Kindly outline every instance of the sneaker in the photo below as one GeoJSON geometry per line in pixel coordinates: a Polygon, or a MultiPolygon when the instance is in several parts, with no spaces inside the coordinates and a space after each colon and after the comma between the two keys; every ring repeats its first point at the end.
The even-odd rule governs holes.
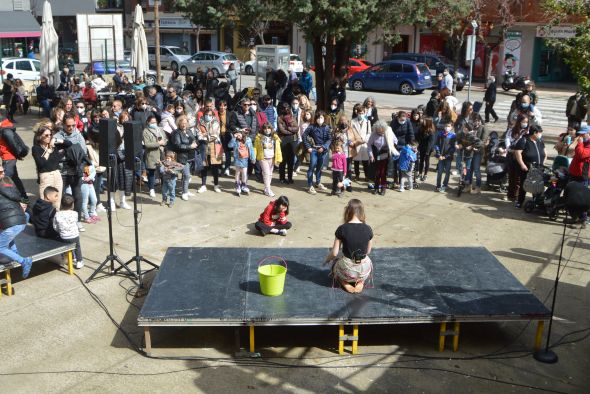
{"type": "Polygon", "coordinates": [[[81,222],[77,222],[77,225],[79,232],[85,232],[85,229],[82,223],[81,222]]]}
{"type": "Polygon", "coordinates": [[[506,195],[505,194],[502,198],[502,201],[509,201],[509,197],[506,195]]]}
{"type": "Polygon", "coordinates": [[[203,193],[207,191],[207,189],[205,185],[202,185],[197,191],[197,193],[203,193]]]}
{"type": "Polygon", "coordinates": [[[133,208],[129,205],[128,205],[126,201],[121,201],[119,205],[120,208],[123,209],[130,210],[133,208]]]}
{"type": "Polygon", "coordinates": [[[146,177],[144,174],[141,178],[141,179],[143,183],[147,183],[148,181],[147,175],[146,177]]]}
{"type": "Polygon", "coordinates": [[[439,191],[442,193],[446,192],[446,188],[447,187],[443,186],[439,188],[439,191]]]}
{"type": "Polygon", "coordinates": [[[457,176],[458,174],[457,170],[452,170],[451,173],[452,176],[457,176]]]}
{"type": "Polygon", "coordinates": [[[243,185],[241,188],[241,192],[247,195],[249,195],[249,193],[250,191],[248,186],[247,185],[243,185]]]}
{"type": "Polygon", "coordinates": [[[478,187],[473,187],[470,192],[472,194],[479,194],[481,193],[481,189],[478,187]]]}
{"type": "Polygon", "coordinates": [[[33,259],[32,261],[32,257],[24,257],[20,263],[22,268],[22,278],[25,279],[29,276],[32,265],[33,259]]]}
{"type": "Polygon", "coordinates": [[[517,209],[521,208],[522,204],[521,206],[521,203],[516,202],[515,204],[515,208],[519,208],[517,209]]]}
{"type": "Polygon", "coordinates": [[[470,184],[466,184],[464,188],[464,192],[467,193],[471,194],[473,190],[472,186],[470,184]]]}
{"type": "Polygon", "coordinates": [[[164,200],[162,200],[160,204],[160,206],[168,205],[166,204],[168,203],[164,200]]]}
{"type": "Polygon", "coordinates": [[[323,184],[319,183],[315,186],[320,190],[323,191],[327,190],[327,189],[323,184]]]}
{"type": "Polygon", "coordinates": [[[149,195],[151,198],[155,198],[156,196],[155,191],[154,189],[150,189],[149,191],[149,195]]]}
{"type": "Polygon", "coordinates": [[[348,186],[347,188],[346,186],[346,191],[348,192],[352,192],[352,186],[348,186]]]}
{"type": "Polygon", "coordinates": [[[275,195],[270,189],[268,190],[265,189],[264,194],[269,197],[274,197],[275,195]]]}
{"type": "Polygon", "coordinates": [[[410,191],[414,190],[414,187],[410,187],[406,190],[410,191]]]}
{"type": "Polygon", "coordinates": [[[96,221],[91,218],[93,217],[89,217],[84,219],[83,218],[83,223],[90,224],[94,224],[95,222],[96,221]]]}
{"type": "Polygon", "coordinates": [[[106,212],[106,211],[105,207],[101,204],[98,204],[96,208],[96,211],[99,212],[106,212]]]}
{"type": "Polygon", "coordinates": [[[175,204],[173,203],[175,202],[171,201],[167,204],[169,208],[173,208],[171,207],[175,204]]]}
{"type": "Polygon", "coordinates": [[[225,170],[224,173],[225,176],[230,176],[230,170],[229,168],[225,170]]]}
{"type": "Polygon", "coordinates": [[[238,197],[241,195],[241,187],[238,185],[236,185],[235,190],[238,197]]]}
{"type": "Polygon", "coordinates": [[[398,190],[398,192],[404,192],[404,188],[400,187],[398,190]]]}
{"type": "Polygon", "coordinates": [[[189,192],[186,193],[188,197],[194,197],[195,195],[195,194],[189,191],[189,192]]]}
{"type": "Polygon", "coordinates": [[[278,234],[282,236],[286,236],[287,234],[287,230],[285,229],[280,229],[279,231],[278,229],[278,234]]]}
{"type": "Polygon", "coordinates": [[[188,199],[188,193],[184,193],[181,195],[181,199],[185,201],[189,200],[188,199]]]}
{"type": "Polygon", "coordinates": [[[76,269],[80,269],[84,267],[84,263],[81,259],[80,261],[76,261],[75,266],[76,269]]]}
{"type": "Polygon", "coordinates": [[[385,196],[387,189],[387,188],[388,187],[384,186],[380,188],[380,195],[385,196]]]}
{"type": "Polygon", "coordinates": [[[308,192],[308,193],[313,195],[317,194],[317,193],[314,187],[312,186],[310,186],[308,192]]]}
{"type": "Polygon", "coordinates": [[[221,193],[221,190],[219,186],[217,185],[215,185],[213,189],[215,193],[221,193]]]}

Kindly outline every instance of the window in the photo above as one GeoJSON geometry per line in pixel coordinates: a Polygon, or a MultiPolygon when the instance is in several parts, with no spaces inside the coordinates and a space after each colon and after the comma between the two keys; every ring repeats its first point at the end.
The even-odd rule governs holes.
{"type": "Polygon", "coordinates": [[[426,56],[425,58],[425,62],[429,68],[436,68],[436,63],[437,63],[436,59],[432,57],[426,56]]]}
{"type": "Polygon", "coordinates": [[[300,59],[299,55],[293,54],[291,55],[290,56],[290,60],[293,61],[301,61],[301,57],[300,59]]]}
{"type": "Polygon", "coordinates": [[[403,64],[402,67],[402,72],[407,73],[413,73],[415,69],[413,65],[405,64],[403,64]]]}
{"type": "Polygon", "coordinates": [[[233,61],[234,61],[238,60],[236,56],[232,54],[227,54],[229,55],[224,55],[224,60],[233,61]]]}
{"type": "Polygon", "coordinates": [[[193,56],[192,60],[199,61],[205,60],[205,54],[203,53],[198,53],[193,56]]]}
{"type": "Polygon", "coordinates": [[[31,66],[30,61],[26,60],[27,61],[17,61],[16,64],[16,69],[22,71],[33,71],[31,66]]]}
{"type": "Polygon", "coordinates": [[[4,68],[8,69],[12,69],[16,68],[14,66],[14,62],[9,62],[11,63],[7,63],[4,67],[4,68]]]}
{"type": "Polygon", "coordinates": [[[376,73],[381,73],[386,72],[388,67],[387,66],[386,64],[377,64],[366,71],[376,73]]]}
{"type": "Polygon", "coordinates": [[[389,72],[402,72],[403,69],[402,64],[398,63],[391,63],[389,66],[389,72]]]}
{"type": "Polygon", "coordinates": [[[161,47],[160,50],[160,55],[162,56],[166,56],[170,55],[170,51],[166,48],[161,47]]]}
{"type": "Polygon", "coordinates": [[[41,70],[41,66],[40,61],[36,60],[32,60],[32,62],[36,70],[36,71],[40,71],[41,70]]]}
{"type": "Polygon", "coordinates": [[[148,47],[148,54],[151,55],[155,55],[155,47],[148,47]]]}
{"type": "Polygon", "coordinates": [[[422,64],[420,64],[417,66],[421,74],[430,75],[430,73],[429,69],[426,65],[422,64]]]}
{"type": "Polygon", "coordinates": [[[186,49],[177,47],[171,47],[167,49],[173,54],[178,55],[189,55],[188,51],[186,49]]]}
{"type": "Polygon", "coordinates": [[[205,60],[209,61],[213,61],[217,59],[217,55],[210,53],[206,53],[205,56],[205,60]]]}

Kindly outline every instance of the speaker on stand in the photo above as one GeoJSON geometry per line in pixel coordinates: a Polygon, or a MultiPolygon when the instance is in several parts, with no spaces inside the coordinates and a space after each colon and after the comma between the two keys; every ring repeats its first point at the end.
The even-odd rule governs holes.
{"type": "MultiPolygon", "coordinates": [[[[141,164],[143,132],[141,123],[137,121],[124,122],[125,163],[126,168],[134,172],[141,171],[141,164]]],[[[139,287],[144,289],[143,274],[159,269],[159,266],[140,255],[139,236],[139,216],[140,212],[137,206],[137,183],[133,181],[133,205],[134,227],[135,249],[135,255],[121,266],[114,271],[117,272],[123,268],[129,270],[128,265],[135,262],[136,267],[135,277],[137,278],[139,287]],[[154,267],[144,273],[141,266],[142,262],[154,267]]]]}
{"type": "Polygon", "coordinates": [[[112,119],[101,119],[99,125],[99,142],[100,146],[99,153],[99,164],[107,168],[107,179],[108,183],[107,194],[109,203],[107,203],[107,213],[109,241],[109,253],[104,260],[85,282],[88,283],[95,278],[98,273],[102,272],[105,266],[110,263],[109,272],[111,275],[118,272],[119,269],[124,268],[133,279],[137,279],[137,275],[127,267],[123,261],[114,253],[114,245],[112,223],[112,212],[110,203],[113,181],[113,177],[116,176],[117,150],[120,140],[118,133],[116,120],[112,119]],[[121,266],[115,269],[115,263],[121,266]]]}

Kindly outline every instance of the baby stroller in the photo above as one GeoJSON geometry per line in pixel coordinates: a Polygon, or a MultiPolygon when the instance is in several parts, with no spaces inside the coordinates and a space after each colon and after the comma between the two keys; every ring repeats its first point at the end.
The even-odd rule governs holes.
{"type": "Polygon", "coordinates": [[[504,194],[507,190],[506,186],[507,180],[507,159],[503,141],[501,141],[497,132],[492,130],[489,137],[489,142],[485,152],[487,158],[486,173],[486,185],[491,189],[495,188],[499,192],[504,194]]]}
{"type": "Polygon", "coordinates": [[[564,208],[565,204],[561,195],[568,181],[568,176],[567,171],[559,170],[553,170],[537,166],[532,166],[529,171],[527,178],[524,184],[525,191],[530,192],[534,197],[526,202],[523,207],[526,213],[531,213],[536,208],[543,209],[546,215],[553,221],[557,220],[558,215],[560,210],[564,208]]]}

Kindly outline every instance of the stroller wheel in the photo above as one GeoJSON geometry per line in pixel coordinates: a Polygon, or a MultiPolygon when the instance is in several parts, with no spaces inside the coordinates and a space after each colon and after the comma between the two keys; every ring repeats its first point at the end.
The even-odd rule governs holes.
{"type": "Polygon", "coordinates": [[[524,204],[524,211],[527,213],[531,213],[534,209],[535,205],[534,201],[530,200],[524,204]]]}

